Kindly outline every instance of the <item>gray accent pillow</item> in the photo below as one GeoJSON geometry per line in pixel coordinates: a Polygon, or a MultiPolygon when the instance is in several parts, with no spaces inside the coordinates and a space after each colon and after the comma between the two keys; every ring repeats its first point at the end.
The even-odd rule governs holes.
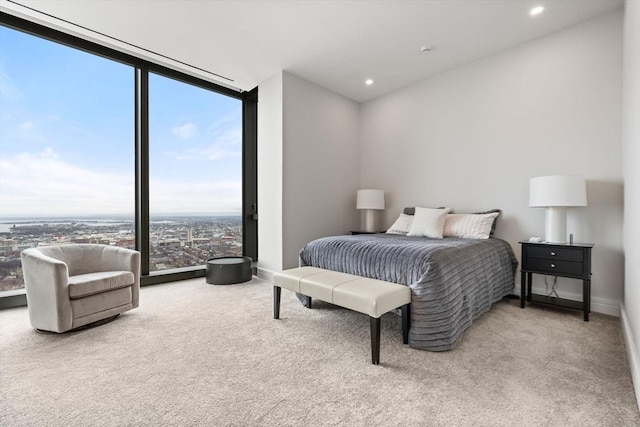
{"type": "Polygon", "coordinates": [[[407,215],[414,215],[415,213],[415,207],[406,207],[403,209],[403,213],[407,215]]]}
{"type": "MultiPolygon", "coordinates": [[[[415,215],[415,207],[406,207],[403,209],[403,213],[407,215],[415,215]]],[[[446,207],[439,207],[435,209],[446,209],[446,207]]]]}

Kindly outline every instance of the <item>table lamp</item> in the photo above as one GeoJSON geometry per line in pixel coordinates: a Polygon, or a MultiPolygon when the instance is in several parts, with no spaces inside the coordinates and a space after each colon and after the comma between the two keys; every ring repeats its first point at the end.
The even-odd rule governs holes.
{"type": "Polygon", "coordinates": [[[555,175],[551,176],[545,176],[530,178],[529,207],[546,207],[545,222],[545,241],[552,243],[566,243],[567,239],[566,224],[566,207],[587,206],[585,178],[579,176],[563,175],[555,175]]]}
{"type": "Polygon", "coordinates": [[[365,224],[364,231],[369,232],[373,232],[377,231],[377,210],[385,210],[384,192],[383,190],[369,189],[357,190],[357,209],[361,210],[365,210],[365,224]]]}

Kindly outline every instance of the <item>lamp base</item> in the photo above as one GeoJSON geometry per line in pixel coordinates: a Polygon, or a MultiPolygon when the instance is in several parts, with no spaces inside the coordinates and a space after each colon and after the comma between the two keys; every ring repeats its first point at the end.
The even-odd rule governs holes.
{"type": "Polygon", "coordinates": [[[364,211],[365,215],[364,222],[364,226],[363,230],[367,232],[374,232],[378,231],[377,228],[377,211],[372,209],[365,209],[364,211]]]}
{"type": "Polygon", "coordinates": [[[551,243],[567,243],[566,230],[566,207],[547,207],[545,214],[545,241],[551,243]]]}

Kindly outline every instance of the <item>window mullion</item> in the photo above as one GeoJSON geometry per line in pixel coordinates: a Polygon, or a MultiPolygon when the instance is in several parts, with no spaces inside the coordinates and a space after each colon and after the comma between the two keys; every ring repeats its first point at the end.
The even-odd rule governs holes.
{"type": "Polygon", "coordinates": [[[149,120],[148,97],[148,69],[142,68],[135,68],[135,127],[136,131],[135,140],[135,166],[136,207],[136,249],[141,252],[141,275],[146,277],[149,273],[149,258],[150,254],[149,235],[150,216],[149,209],[149,120]]]}

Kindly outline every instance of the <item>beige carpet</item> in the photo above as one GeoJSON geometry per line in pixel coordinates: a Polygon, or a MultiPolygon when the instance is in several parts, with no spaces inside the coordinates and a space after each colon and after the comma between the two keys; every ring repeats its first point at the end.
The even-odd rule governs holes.
{"type": "Polygon", "coordinates": [[[206,285],[203,279],[142,288],[140,307],[101,327],[62,335],[38,334],[30,328],[26,307],[0,311],[0,426],[311,426],[315,425],[374,426],[636,426],[640,424],[618,319],[593,313],[591,322],[582,322],[581,313],[530,307],[522,311],[515,301],[504,300],[475,322],[454,351],[435,353],[412,349],[402,344],[399,317],[392,314],[384,315],[380,366],[371,365],[368,317],[318,302],[312,311],[302,307],[291,292],[283,291],[281,321],[272,320],[272,287],[257,278],[250,283],[228,286],[206,285]]]}

